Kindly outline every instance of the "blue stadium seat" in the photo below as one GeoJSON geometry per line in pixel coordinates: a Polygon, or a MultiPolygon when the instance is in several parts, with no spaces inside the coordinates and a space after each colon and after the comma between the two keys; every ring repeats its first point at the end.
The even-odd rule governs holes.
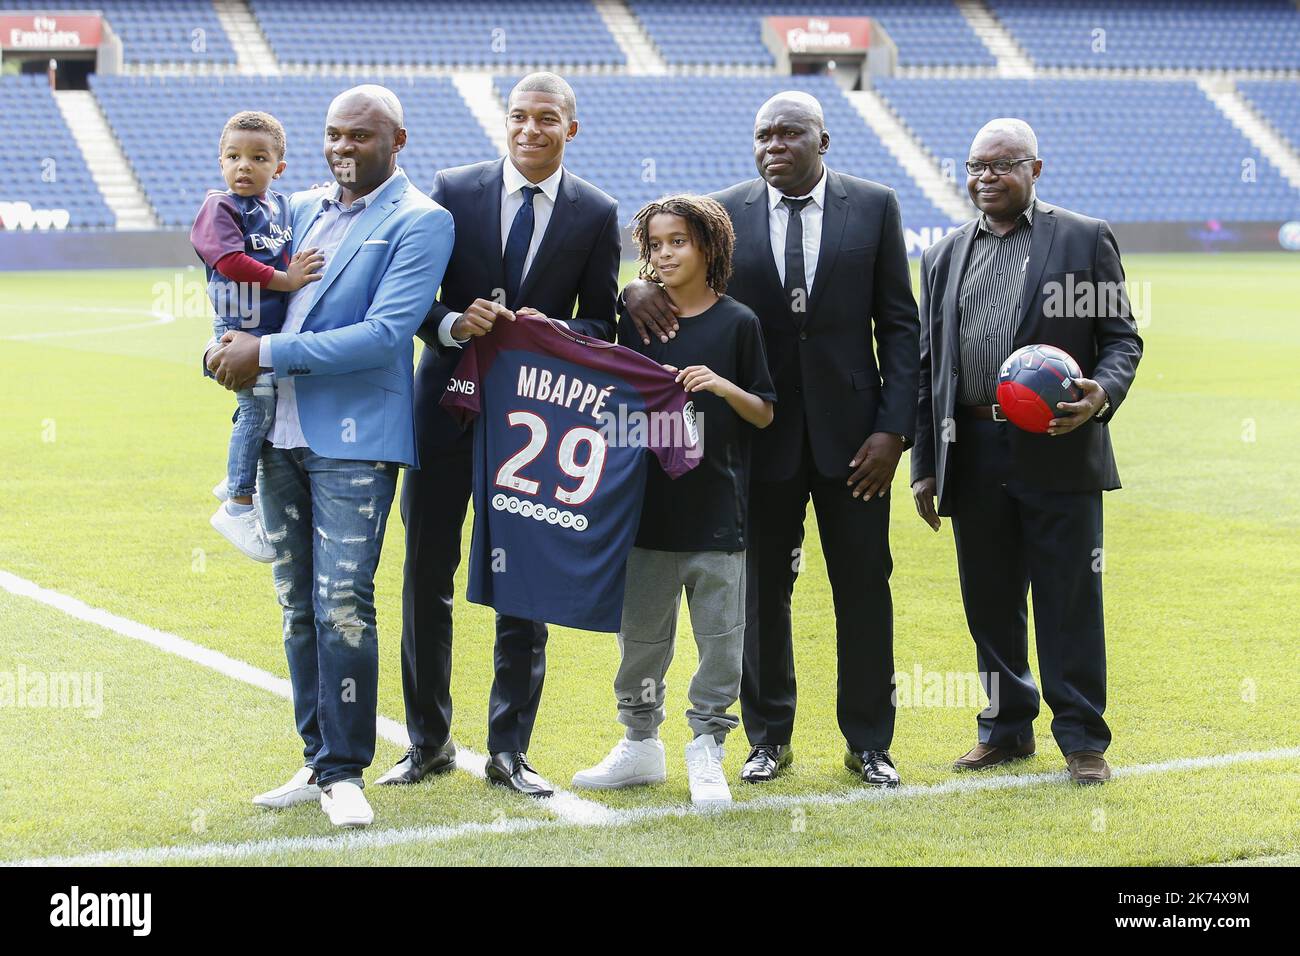
{"type": "Polygon", "coordinates": [[[278,60],[296,64],[351,63],[366,65],[436,64],[483,66],[540,63],[580,66],[625,63],[624,55],[590,0],[494,0],[490,3],[454,0],[432,4],[424,0],[373,0],[360,8],[349,0],[250,0],[250,5],[278,60]]]}
{"type": "MultiPolygon", "coordinates": [[[[333,178],[323,158],[324,117],[332,97],[366,79],[343,77],[121,77],[91,76],[91,87],[161,222],[168,227],[189,226],[208,188],[225,189],[218,165],[220,132],[231,115],[244,109],[264,110],[276,116],[285,126],[287,142],[286,172],[273,188],[286,194],[333,178]]],[[[410,139],[398,159],[413,183],[427,192],[438,169],[492,157],[496,152],[448,78],[425,77],[407,80],[380,80],[401,98],[410,139]]]]}
{"type": "Polygon", "coordinates": [[[762,40],[761,18],[779,15],[814,16],[869,16],[877,19],[898,47],[899,64],[906,66],[935,65],[995,66],[996,61],[951,0],[895,0],[867,3],[860,0],[738,0],[734,3],[681,4],[678,0],[629,0],[630,6],[667,63],[674,65],[724,63],[754,66],[773,66],[774,59],[762,40]]]}
{"type": "Polygon", "coordinates": [[[0,184],[0,202],[26,202],[35,210],[68,209],[70,228],[92,229],[115,227],[116,219],[94,183],[83,157],[54,99],[45,76],[0,76],[0,140],[6,148],[5,174],[0,184]]]}
{"type": "Polygon", "coordinates": [[[966,180],[961,168],[973,136],[986,119],[1011,115],[1028,121],[1037,133],[1045,168],[1037,190],[1042,199],[1113,222],[1230,220],[1267,221],[1300,218],[1300,194],[1191,81],[1086,80],[914,79],[880,78],[875,87],[942,166],[957,171],[960,183],[966,180]]]}
{"type": "Polygon", "coordinates": [[[1300,11],[1291,0],[1162,0],[1074,0],[1067,4],[1051,4],[1036,0],[988,0],[990,9],[1037,65],[1047,67],[1098,68],[1300,69],[1300,11]]]}
{"type": "MultiPolygon", "coordinates": [[[[237,58],[210,0],[94,0],[94,3],[69,3],[44,6],[53,9],[88,9],[102,11],[115,34],[123,41],[123,58],[128,64],[162,62],[235,64],[237,58]]],[[[0,10],[33,10],[42,7],[29,0],[0,0],[0,10]]]]}
{"type": "Polygon", "coordinates": [[[1300,152],[1300,83],[1293,81],[1248,81],[1237,83],[1238,89],[1279,134],[1290,143],[1292,149],[1300,152]]]}

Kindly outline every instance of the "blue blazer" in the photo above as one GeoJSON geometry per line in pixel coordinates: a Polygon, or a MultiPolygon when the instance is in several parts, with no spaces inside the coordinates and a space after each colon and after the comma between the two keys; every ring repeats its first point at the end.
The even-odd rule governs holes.
{"type": "MultiPolygon", "coordinates": [[[[455,228],[451,213],[415,188],[400,171],[363,211],[326,267],[323,279],[313,285],[315,297],[300,332],[270,334],[271,359],[277,376],[294,378],[301,428],[313,452],[325,457],[418,464],[413,425],[413,337],[428,314],[452,252],[455,228]]],[[[322,211],[321,200],[329,186],[291,195],[290,206],[294,237],[305,237],[322,211]]]]}

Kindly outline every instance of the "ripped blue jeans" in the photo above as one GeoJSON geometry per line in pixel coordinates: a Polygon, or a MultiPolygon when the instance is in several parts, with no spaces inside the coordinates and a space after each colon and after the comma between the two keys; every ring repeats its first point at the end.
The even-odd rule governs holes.
{"type": "Polygon", "coordinates": [[[378,647],[374,598],[374,579],[397,480],[397,464],[324,458],[307,448],[279,449],[267,444],[262,449],[261,508],[268,536],[277,553],[272,568],[276,594],[283,611],[283,632],[297,728],[304,743],[305,763],[316,770],[318,783],[324,787],[346,779],[362,786],[362,772],[373,761],[376,739],[378,647]]]}

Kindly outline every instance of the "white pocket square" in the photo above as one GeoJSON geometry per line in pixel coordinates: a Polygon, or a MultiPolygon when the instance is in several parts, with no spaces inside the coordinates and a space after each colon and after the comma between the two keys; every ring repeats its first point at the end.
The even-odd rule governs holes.
{"type": "Polygon", "coordinates": [[[365,239],[362,244],[365,245],[372,245],[387,244],[390,242],[385,239],[365,239]]]}

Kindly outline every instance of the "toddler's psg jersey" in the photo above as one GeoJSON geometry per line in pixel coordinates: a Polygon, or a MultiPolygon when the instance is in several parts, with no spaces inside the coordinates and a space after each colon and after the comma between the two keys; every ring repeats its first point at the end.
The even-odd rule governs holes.
{"type": "Polygon", "coordinates": [[[669,477],[678,477],[698,464],[700,442],[693,404],[672,372],[627,348],[580,335],[551,320],[527,316],[497,322],[492,331],[469,344],[448,385],[441,404],[462,423],[474,420],[474,523],[467,599],[511,616],[594,631],[617,632],[621,622],[626,560],[638,529],[648,456],[654,455],[669,477]]]}

